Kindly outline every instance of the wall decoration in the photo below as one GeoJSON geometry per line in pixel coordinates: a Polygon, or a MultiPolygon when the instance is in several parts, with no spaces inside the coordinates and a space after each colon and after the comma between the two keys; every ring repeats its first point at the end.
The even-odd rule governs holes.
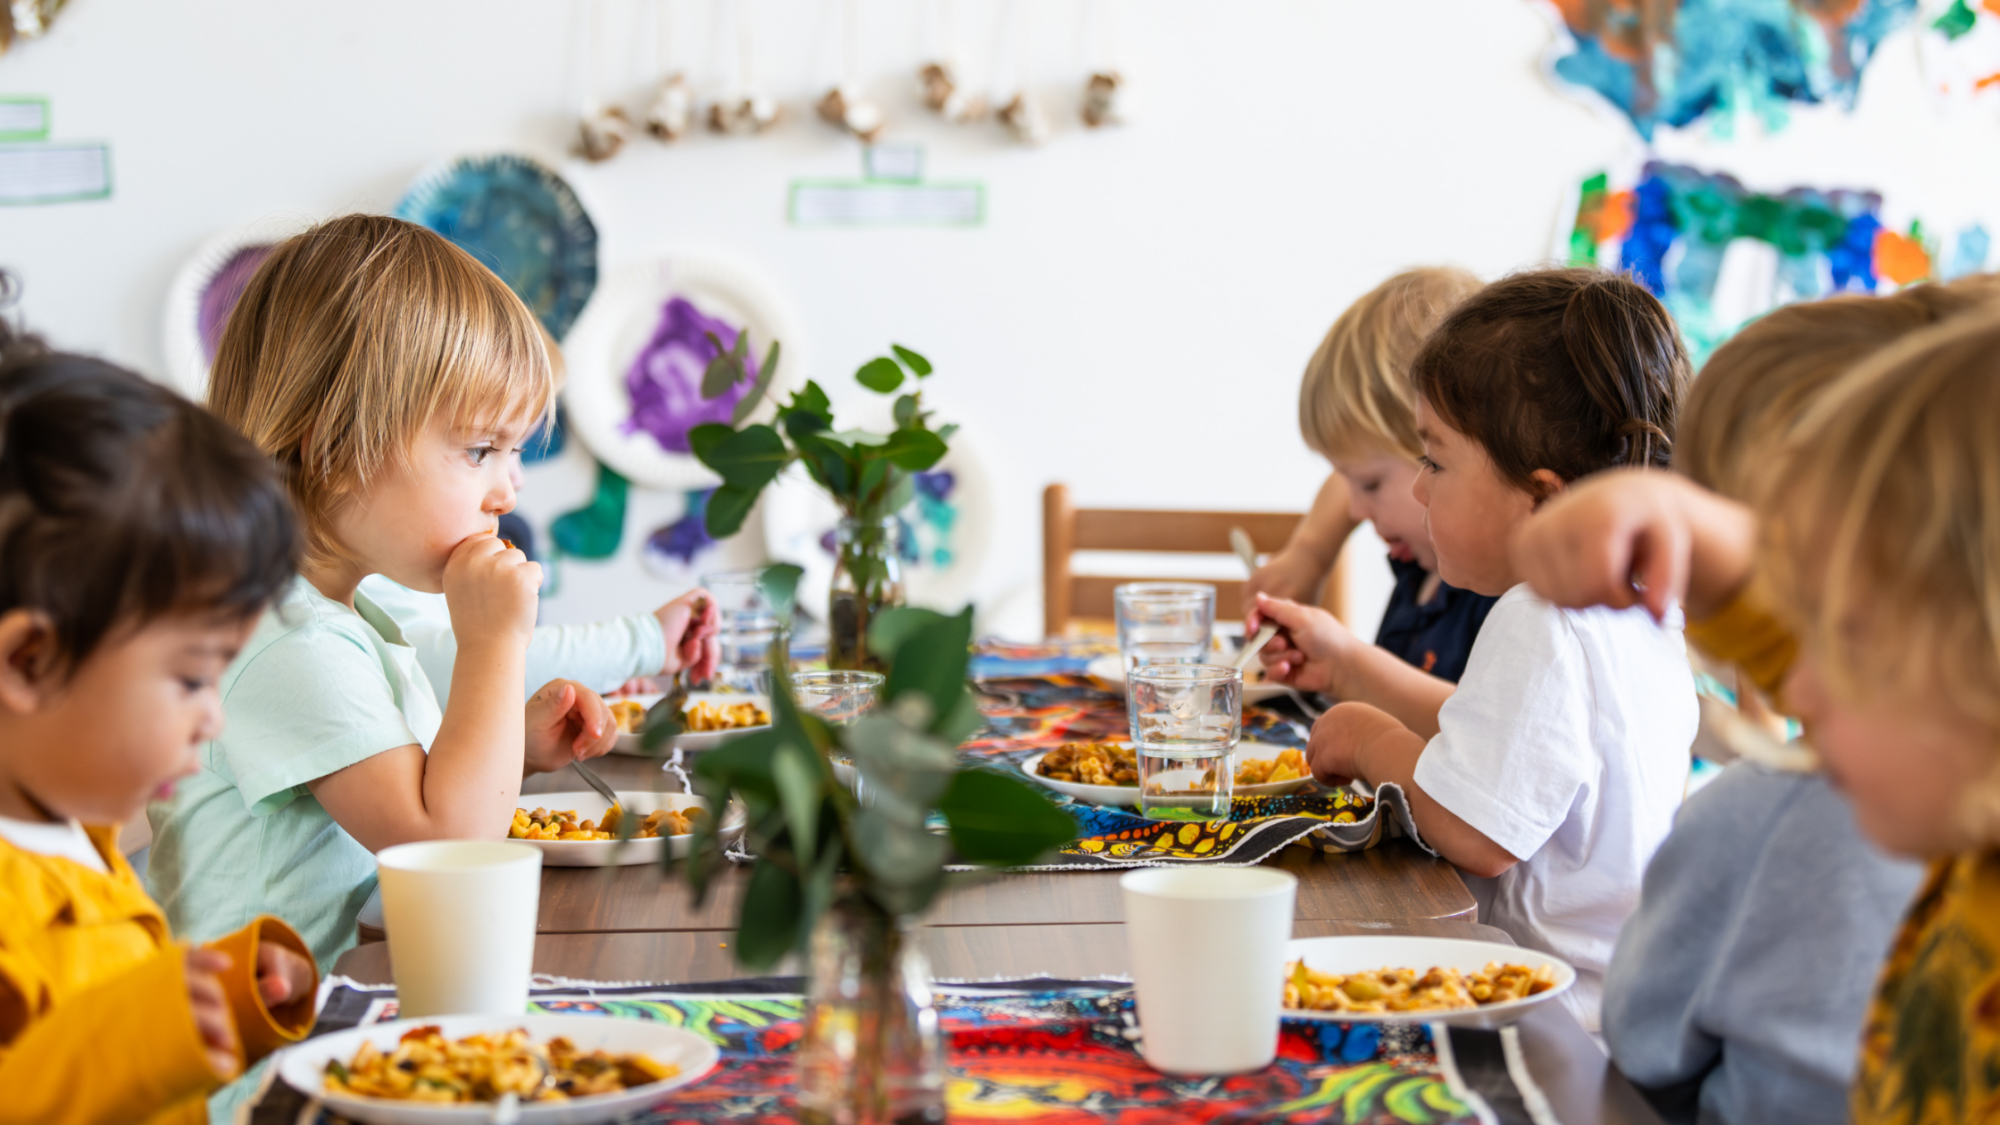
{"type": "Polygon", "coordinates": [[[687,134],[691,124],[694,110],[694,96],[684,76],[678,72],[664,77],[644,113],[644,126],[649,134],[663,143],[672,142],[687,134]]]}
{"type": "Polygon", "coordinates": [[[274,216],[220,233],[202,245],[183,263],[170,283],[164,305],[162,342],[169,384],[194,401],[204,399],[210,370],[224,325],[253,273],[279,242],[302,228],[298,219],[274,216]]]}
{"type": "Polygon", "coordinates": [[[68,0],[10,0],[7,10],[0,12],[0,54],[14,45],[16,40],[36,38],[46,33],[50,25],[63,9],[68,0]]]}
{"type": "Polygon", "coordinates": [[[570,373],[563,395],[567,416],[581,439],[599,459],[642,487],[673,489],[706,487],[716,479],[688,453],[687,432],[703,422],[727,421],[740,392],[711,403],[700,398],[702,374],[715,353],[706,333],[712,332],[729,347],[744,328],[750,332],[752,368],[770,342],[782,339],[785,347],[773,390],[803,382],[803,352],[788,310],[769,284],[747,269],[705,257],[674,255],[628,268],[607,280],[563,347],[570,373]]]}
{"type": "Polygon", "coordinates": [[[50,128],[50,104],[48,98],[32,96],[0,96],[0,142],[38,141],[47,139],[50,128]]]}
{"type": "Polygon", "coordinates": [[[709,534],[705,524],[707,502],[715,489],[686,490],[684,514],[677,519],[658,528],[649,535],[643,547],[642,564],[653,577],[668,582],[689,582],[698,577],[698,560],[715,549],[719,541],[709,534]]]}
{"type": "Polygon", "coordinates": [[[755,41],[755,8],[751,0],[729,0],[723,6],[732,14],[738,59],[731,93],[710,106],[707,122],[712,132],[730,135],[753,135],[773,128],[783,116],[779,102],[759,89],[755,41]]]}
{"type": "Polygon", "coordinates": [[[63,143],[0,146],[0,206],[50,204],[109,198],[112,189],[111,162],[108,145],[94,142],[63,143]]]}
{"type": "Polygon", "coordinates": [[[1698,362],[1747,321],[1778,305],[1844,291],[1877,293],[1936,277],[1954,277],[1984,268],[1990,244],[1984,227],[1974,224],[1958,232],[1948,250],[1928,234],[1920,220],[1895,230],[1885,223],[1881,195],[1867,190],[1798,188],[1776,194],[1752,191],[1730,176],[1657,161],[1647,163],[1630,189],[1613,190],[1609,175],[1599,174],[1581,183],[1573,225],[1562,248],[1570,263],[1628,270],[1669,306],[1698,362]]]}
{"type": "Polygon", "coordinates": [[[860,83],[864,68],[861,44],[860,6],[857,0],[843,0],[838,7],[842,48],[840,81],[816,103],[816,112],[822,120],[849,133],[865,143],[874,143],[886,126],[886,116],[880,106],[860,93],[860,83]]]}
{"type": "Polygon", "coordinates": [[[633,131],[632,121],[621,107],[606,103],[599,95],[597,85],[600,75],[604,74],[606,61],[604,0],[584,0],[577,13],[585,24],[582,36],[586,50],[582,75],[585,90],[577,133],[576,152],[591,162],[603,162],[617,155],[622,150],[633,131]]]}
{"type": "Polygon", "coordinates": [[[1786,103],[1837,103],[1851,108],[1862,72],[1885,37],[1912,17],[1915,0],[1549,0],[1563,33],[1547,64],[1558,84],[1588,91],[1621,114],[1649,141],[1658,126],[1683,127],[1713,113],[1715,127],[1726,132],[1735,110],[1749,110],[1770,129],[1781,128],[1787,118],[1786,103]]]}
{"type": "Polygon", "coordinates": [[[597,481],[591,501],[583,507],[557,517],[551,525],[551,539],[557,553],[582,559],[603,559],[614,555],[621,543],[630,483],[610,467],[600,464],[597,471],[597,481]]]}
{"type": "Polygon", "coordinates": [[[2000,111],[2000,9],[1981,0],[1929,0],[1920,18],[1919,50],[1925,77],[1950,107],[1981,103],[1989,110],[2000,111]]]}

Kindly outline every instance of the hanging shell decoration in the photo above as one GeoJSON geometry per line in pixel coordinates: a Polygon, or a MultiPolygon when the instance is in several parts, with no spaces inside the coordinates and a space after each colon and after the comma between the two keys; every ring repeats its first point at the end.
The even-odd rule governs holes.
{"type": "Polygon", "coordinates": [[[695,105],[692,92],[683,75],[676,73],[663,79],[644,114],[643,123],[648,133],[661,142],[671,142],[685,135],[693,122],[695,105]]]}
{"type": "Polygon", "coordinates": [[[712,132],[735,135],[750,135],[764,131],[777,124],[781,116],[781,110],[776,100],[764,95],[752,95],[710,105],[707,123],[712,132]]]}
{"type": "Polygon", "coordinates": [[[983,116],[988,108],[983,98],[967,94],[959,88],[949,67],[941,62],[924,66],[919,73],[925,105],[951,123],[959,124],[971,121],[983,116]]]}
{"type": "Polygon", "coordinates": [[[602,162],[615,156],[621,151],[632,132],[632,122],[621,108],[614,106],[600,109],[585,116],[580,123],[578,148],[581,154],[593,162],[602,162]]]}
{"type": "Polygon", "coordinates": [[[46,33],[50,24],[64,7],[67,0],[9,0],[4,9],[0,9],[0,53],[4,53],[19,39],[36,38],[46,33]]]}
{"type": "Polygon", "coordinates": [[[1021,91],[998,112],[999,121],[1015,141],[1028,145],[1040,145],[1047,141],[1050,133],[1049,119],[1037,100],[1025,91],[1021,91]]]}
{"type": "Polygon", "coordinates": [[[1119,107],[1120,97],[1124,84],[1120,75],[1114,71],[1094,73],[1087,79],[1080,114],[1087,127],[1095,128],[1117,123],[1120,119],[1119,107]]]}
{"type": "Polygon", "coordinates": [[[871,143],[881,134],[886,124],[884,114],[876,104],[865,99],[851,96],[841,87],[834,87],[816,104],[816,111],[823,120],[847,131],[864,142],[871,143]]]}

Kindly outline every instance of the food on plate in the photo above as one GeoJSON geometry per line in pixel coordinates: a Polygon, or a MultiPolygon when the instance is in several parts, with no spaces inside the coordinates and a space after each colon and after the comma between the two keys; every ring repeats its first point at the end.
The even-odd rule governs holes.
{"type": "Polygon", "coordinates": [[[638,1053],[614,1054],[598,1049],[584,1054],[566,1037],[553,1037],[545,1045],[532,1042],[524,1029],[447,1040],[437,1025],[427,1025],[407,1031],[388,1053],[364,1041],[349,1062],[329,1061],[323,1084],[328,1092],[386,1099],[443,1103],[493,1102],[510,1093],[523,1102],[554,1102],[619,1091],[675,1077],[681,1068],[638,1053]]]}
{"type": "Polygon", "coordinates": [[[1037,772],[1043,777],[1068,783],[1104,786],[1136,786],[1138,782],[1138,765],[1135,751],[1128,747],[1107,743],[1066,743],[1044,754],[1037,766],[1037,772]]]}
{"type": "MultiPolygon", "coordinates": [[[[1276,783],[1302,779],[1310,776],[1310,771],[1305,762],[1301,750],[1290,748],[1280,751],[1274,758],[1242,760],[1235,768],[1234,785],[1239,786],[1276,783]]],[[[1191,787],[1193,792],[1208,792],[1214,789],[1213,772],[1211,768],[1191,787]]]]}
{"type": "Polygon", "coordinates": [[[642,729],[647,709],[637,702],[629,699],[620,699],[610,702],[609,707],[621,733],[638,733],[642,729]]]}
{"type": "Polygon", "coordinates": [[[768,725],[771,721],[768,711],[749,701],[721,704],[711,701],[700,701],[682,711],[683,730],[690,732],[724,731],[768,725]]]}
{"type": "MultiPolygon", "coordinates": [[[[576,810],[516,809],[508,838],[530,840],[592,841],[618,839],[624,813],[621,806],[612,806],[597,823],[586,819],[579,823],[576,810]]],[[[683,810],[660,809],[647,814],[632,834],[632,838],[647,838],[684,835],[692,832],[695,819],[704,811],[698,806],[691,806],[683,810]]]]}
{"type": "Polygon", "coordinates": [[[1464,1010],[1522,999],[1556,987],[1555,967],[1548,963],[1532,969],[1524,965],[1490,962],[1481,970],[1467,974],[1456,969],[1434,967],[1422,974],[1410,968],[1387,968],[1344,975],[1319,972],[1307,966],[1302,959],[1291,963],[1284,985],[1283,1007],[1303,1010],[1368,1013],[1464,1010]]]}

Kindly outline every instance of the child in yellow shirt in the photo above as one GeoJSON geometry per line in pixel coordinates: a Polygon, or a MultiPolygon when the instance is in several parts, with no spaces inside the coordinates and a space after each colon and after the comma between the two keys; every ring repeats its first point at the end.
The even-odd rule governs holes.
{"type": "Polygon", "coordinates": [[[1645,605],[1657,615],[1681,601],[1703,645],[1781,691],[1834,784],[1852,801],[1860,830],[1889,852],[1930,860],[1929,874],[1892,946],[1867,1016],[1850,1113],[1857,1125],[1911,1125],[2000,1119],[2000,637],[2000,446],[1992,431],[2000,404],[2000,316],[1989,308],[1912,335],[1841,376],[1805,410],[1750,507],[1662,473],[1612,474],[1552,503],[1518,536],[1512,554],[1535,588],[1561,605],[1645,605]]]}
{"type": "Polygon", "coordinates": [[[317,978],[303,941],[269,916],[203,948],[174,943],[163,916],[117,848],[118,827],[196,766],[196,748],[222,725],[217,682],[262,610],[295,571],[296,535],[284,494],[267,460],[218,420],[166,390],[100,361],[51,352],[0,327],[0,1091],[0,1121],[55,1125],[206,1120],[205,1097],[251,1062],[310,1030],[317,978]]]}

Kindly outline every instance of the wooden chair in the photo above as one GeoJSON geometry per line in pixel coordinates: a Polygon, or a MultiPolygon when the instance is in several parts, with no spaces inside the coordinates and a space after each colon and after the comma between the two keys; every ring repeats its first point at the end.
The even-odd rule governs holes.
{"type": "MultiPolygon", "coordinates": [[[[1114,618],[1113,588],[1128,581],[1173,580],[1173,575],[1121,576],[1078,575],[1071,572],[1071,554],[1079,550],[1232,554],[1228,531],[1233,527],[1243,527],[1260,553],[1276,552],[1284,546],[1303,516],[1294,513],[1146,510],[1082,509],[1072,506],[1066,485],[1050,484],[1044,492],[1044,597],[1046,633],[1052,637],[1065,634],[1078,619],[1089,619],[1107,629],[1114,618]]],[[[1240,620],[1243,580],[1192,579],[1216,586],[1218,620],[1240,620]]],[[[1345,556],[1343,552],[1321,593],[1320,605],[1345,620],[1345,556]]]]}

